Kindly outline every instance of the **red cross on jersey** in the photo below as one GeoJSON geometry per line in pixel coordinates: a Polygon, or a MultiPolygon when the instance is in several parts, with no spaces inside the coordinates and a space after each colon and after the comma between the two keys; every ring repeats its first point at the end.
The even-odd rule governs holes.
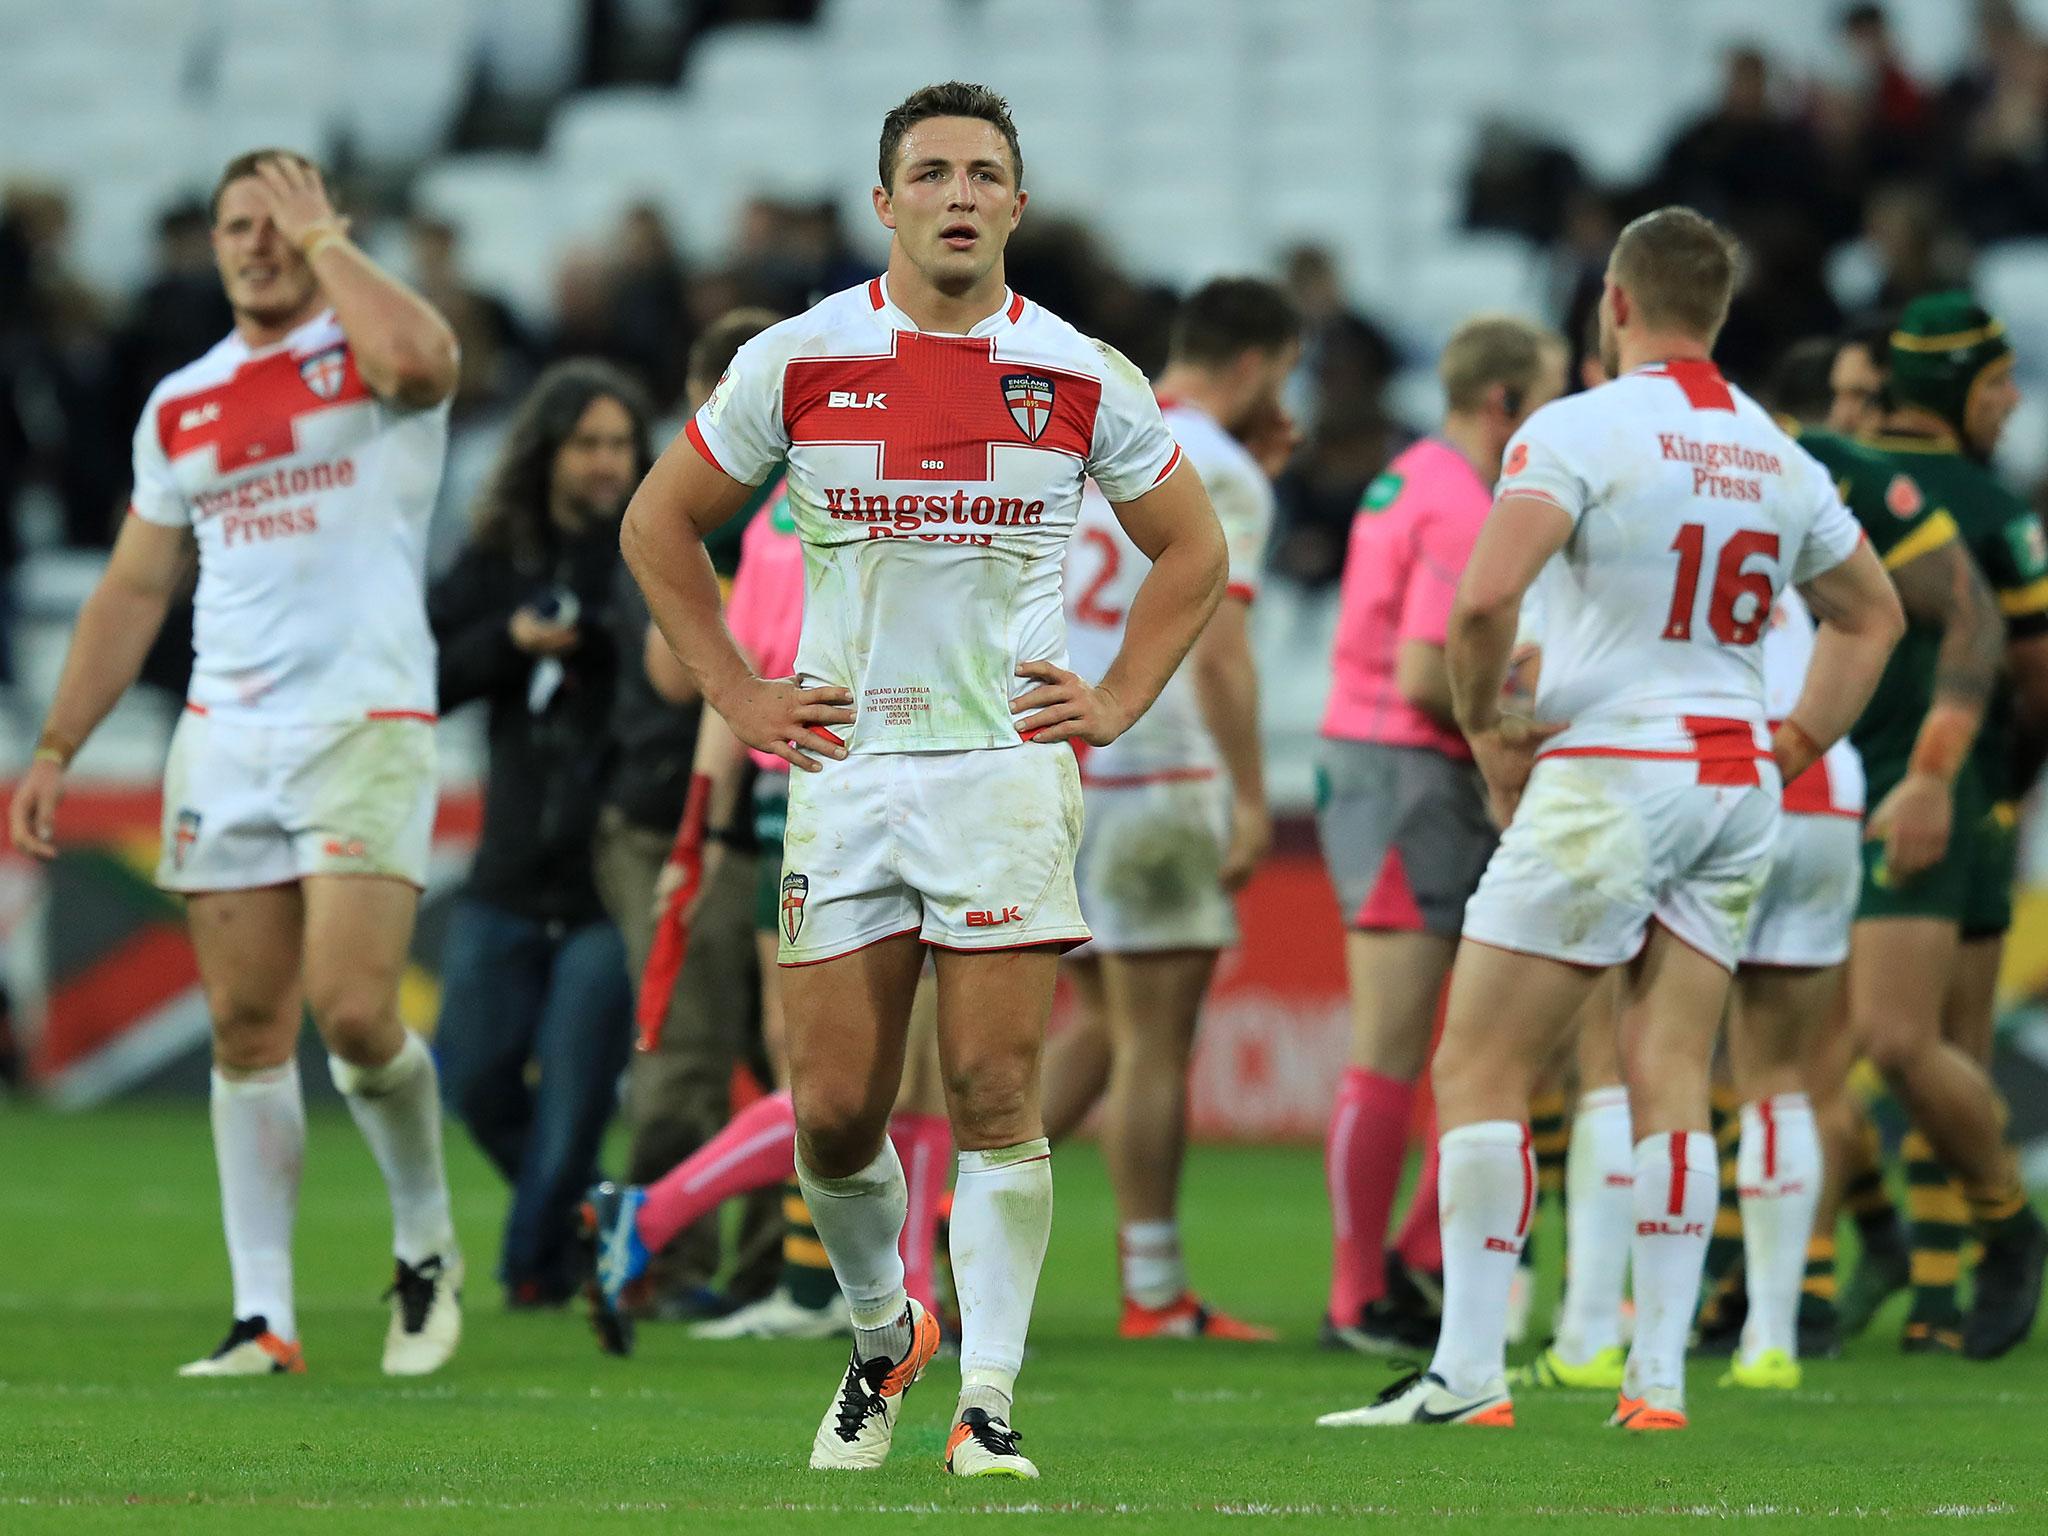
{"type": "Polygon", "coordinates": [[[1009,706],[1017,663],[1031,659],[1066,664],[1060,573],[1086,479],[1093,478],[1112,502],[1134,501],[1167,477],[1181,457],[1142,375],[1114,351],[1013,294],[966,336],[923,333],[890,302],[882,279],[833,296],[748,342],[686,431],[700,454],[733,479],[756,485],[786,460],[790,503],[808,556],[809,578],[797,671],[805,680],[853,689],[857,717],[847,744],[855,752],[992,748],[1018,744],[1009,706]]]}

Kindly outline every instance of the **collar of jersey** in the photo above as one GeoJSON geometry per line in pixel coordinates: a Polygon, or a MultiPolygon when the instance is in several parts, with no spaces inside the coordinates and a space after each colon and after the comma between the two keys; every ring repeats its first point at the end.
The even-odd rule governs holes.
{"type": "Polygon", "coordinates": [[[330,307],[321,311],[276,341],[259,348],[251,348],[241,338],[239,332],[232,333],[233,339],[240,347],[246,360],[252,361],[294,349],[306,332],[313,328],[332,321],[334,312],[330,307]]]}
{"type": "Polygon", "coordinates": [[[870,289],[871,299],[879,295],[880,302],[874,306],[894,329],[932,336],[975,337],[991,336],[1013,324],[1012,311],[1022,309],[1018,297],[1006,285],[1000,307],[967,332],[925,332],[890,300],[885,276],[878,276],[872,280],[870,289]]]}

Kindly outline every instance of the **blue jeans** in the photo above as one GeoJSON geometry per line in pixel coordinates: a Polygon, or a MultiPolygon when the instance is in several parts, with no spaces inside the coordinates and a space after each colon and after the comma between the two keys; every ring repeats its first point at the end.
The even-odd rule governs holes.
{"type": "Polygon", "coordinates": [[[524,918],[466,896],[451,915],[443,954],[442,1005],[435,1040],[445,1101],[514,1189],[503,1240],[500,1276],[509,1291],[539,1299],[562,1299],[575,1289],[573,1219],[580,1196],[595,1176],[601,1140],[616,1103],[617,1084],[631,1050],[632,1000],[623,942],[609,920],[571,927],[524,918]]]}

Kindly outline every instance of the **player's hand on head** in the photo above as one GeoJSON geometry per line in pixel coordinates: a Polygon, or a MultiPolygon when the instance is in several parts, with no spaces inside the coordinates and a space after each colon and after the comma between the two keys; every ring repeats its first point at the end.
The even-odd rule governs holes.
{"type": "Polygon", "coordinates": [[[833,728],[850,724],[854,717],[852,692],[840,687],[802,687],[794,677],[770,680],[756,678],[716,706],[735,735],[750,747],[780,757],[802,771],[817,772],[823,767],[816,757],[844,760],[848,750],[833,728]]]}
{"type": "Polygon", "coordinates": [[[1233,800],[1229,840],[1219,872],[1219,882],[1225,891],[1234,893],[1248,883],[1258,864],[1272,847],[1273,829],[1270,811],[1261,799],[1238,797],[1233,800]]]}
{"type": "Polygon", "coordinates": [[[1040,684],[1011,699],[1011,708],[1019,734],[1024,740],[1053,743],[1078,738],[1096,747],[1107,746],[1123,733],[1130,722],[1115,694],[1045,660],[1020,663],[1015,675],[1040,684]]]}
{"type": "Polygon", "coordinates": [[[339,233],[346,234],[349,223],[335,212],[317,167],[284,156],[270,156],[257,163],[255,176],[268,198],[270,217],[287,240],[300,247],[311,233],[323,226],[331,226],[339,233]]]}
{"type": "Polygon", "coordinates": [[[1884,868],[1889,879],[1896,882],[1909,880],[1938,864],[1947,851],[1951,831],[1952,805],[1949,785],[1932,774],[1908,774],[1883,800],[1868,820],[1865,838],[1884,842],[1884,868]]]}
{"type": "Polygon", "coordinates": [[[20,780],[9,805],[9,833],[13,847],[24,854],[47,860],[55,857],[56,812],[63,793],[63,768],[46,759],[33,762],[20,780]]]}

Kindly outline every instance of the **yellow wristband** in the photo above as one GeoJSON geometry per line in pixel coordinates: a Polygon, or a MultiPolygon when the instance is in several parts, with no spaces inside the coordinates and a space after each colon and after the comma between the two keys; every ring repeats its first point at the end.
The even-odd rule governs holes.
{"type": "Polygon", "coordinates": [[[302,254],[310,264],[328,244],[345,242],[348,238],[344,230],[332,223],[323,223],[313,227],[299,243],[302,254]]]}
{"type": "Polygon", "coordinates": [[[76,753],[79,744],[59,732],[45,728],[33,754],[33,761],[54,763],[61,768],[67,768],[76,753]]]}

